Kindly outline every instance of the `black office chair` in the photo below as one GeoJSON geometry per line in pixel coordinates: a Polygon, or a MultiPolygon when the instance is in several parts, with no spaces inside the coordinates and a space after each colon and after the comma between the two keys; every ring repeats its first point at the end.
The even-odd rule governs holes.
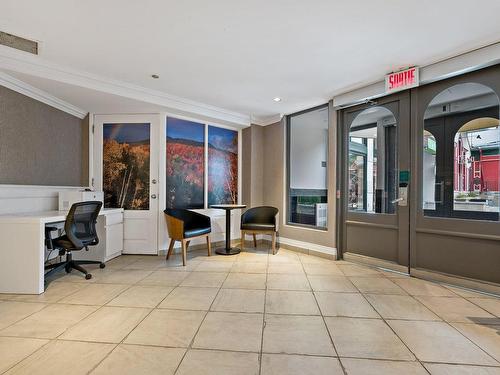
{"type": "Polygon", "coordinates": [[[257,207],[251,208],[244,212],[241,217],[241,247],[244,248],[245,236],[247,234],[253,234],[254,246],[255,248],[257,245],[256,238],[256,234],[270,234],[272,237],[272,251],[274,255],[276,252],[276,240],[278,232],[279,216],[279,211],[277,208],[269,206],[261,206],[257,207]]]}
{"type": "Polygon", "coordinates": [[[102,202],[96,201],[88,201],[73,204],[67,215],[64,228],[65,234],[52,240],[49,236],[49,240],[52,245],[53,249],[59,249],[59,256],[66,255],[66,261],[47,265],[46,264],[45,269],[50,271],[44,274],[46,278],[63,267],[69,274],[74,268],[84,274],[86,279],[91,279],[92,275],[85,269],[80,264],[99,264],[100,268],[104,268],[105,264],[99,261],[81,260],[72,260],[72,251],[78,251],[84,249],[88,251],[88,247],[97,245],[99,242],[96,229],[96,223],[98,215],[102,206],[102,202]]]}
{"type": "Polygon", "coordinates": [[[185,209],[164,209],[167,225],[168,233],[171,240],[166,258],[168,260],[173,250],[175,241],[180,241],[182,246],[182,252],[183,266],[186,266],[187,248],[190,241],[196,238],[206,237],[208,256],[211,256],[211,243],[210,239],[211,227],[211,221],[210,217],[202,214],[185,209]]]}

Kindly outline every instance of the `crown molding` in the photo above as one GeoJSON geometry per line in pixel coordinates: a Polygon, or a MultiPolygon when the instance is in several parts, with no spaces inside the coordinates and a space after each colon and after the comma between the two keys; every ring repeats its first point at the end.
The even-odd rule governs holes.
{"type": "Polygon", "coordinates": [[[274,114],[276,115],[264,116],[252,116],[251,119],[251,123],[256,125],[265,126],[280,122],[284,115],[282,114],[274,114]]]}
{"type": "Polygon", "coordinates": [[[0,72],[0,85],[43,103],[65,112],[81,119],[85,118],[88,112],[54,96],[46,92],[32,86],[7,74],[3,72],[0,72]]]}
{"type": "Polygon", "coordinates": [[[251,117],[245,114],[175,96],[158,90],[153,90],[136,85],[108,78],[60,65],[30,54],[0,45],[0,69],[12,71],[35,76],[68,84],[86,88],[162,106],[172,110],[182,111],[239,125],[249,126],[251,122],[251,117]]]}

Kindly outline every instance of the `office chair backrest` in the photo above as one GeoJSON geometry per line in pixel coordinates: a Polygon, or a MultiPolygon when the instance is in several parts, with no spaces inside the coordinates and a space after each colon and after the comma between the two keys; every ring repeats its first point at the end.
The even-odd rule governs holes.
{"type": "Polygon", "coordinates": [[[276,220],[276,215],[280,212],[277,208],[270,206],[262,206],[258,207],[251,208],[244,212],[241,218],[241,224],[268,224],[277,225],[276,220]]]}
{"type": "Polygon", "coordinates": [[[73,204],[68,213],[65,224],[65,232],[69,240],[74,244],[75,248],[84,248],[82,247],[97,245],[99,241],[96,228],[96,222],[103,202],[95,201],[87,201],[85,202],[80,202],[73,204]]]}

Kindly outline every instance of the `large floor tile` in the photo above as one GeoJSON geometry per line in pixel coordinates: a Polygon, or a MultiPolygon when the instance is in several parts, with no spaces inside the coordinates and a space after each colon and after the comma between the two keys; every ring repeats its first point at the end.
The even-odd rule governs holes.
{"type": "Polygon", "coordinates": [[[397,285],[392,282],[389,278],[381,277],[349,277],[350,281],[363,293],[386,294],[407,295],[407,293],[397,285]]]}
{"type": "Polygon", "coordinates": [[[0,329],[7,327],[12,324],[23,319],[32,314],[42,309],[48,305],[41,303],[29,303],[10,301],[0,301],[0,329]]]}
{"type": "Polygon", "coordinates": [[[96,278],[96,282],[100,283],[123,284],[134,284],[138,282],[146,277],[152,273],[152,271],[146,270],[135,270],[122,270],[110,271],[104,272],[95,277],[96,278]]]}
{"type": "Polygon", "coordinates": [[[66,297],[59,301],[60,303],[71,304],[96,305],[103,305],[107,303],[117,296],[129,287],[128,285],[114,284],[90,284],[85,287],[67,297],[66,297]]]}
{"type": "Polygon", "coordinates": [[[164,263],[165,263],[165,258],[162,256],[145,256],[123,267],[122,269],[127,270],[149,270],[151,271],[156,269],[164,263]]]}
{"type": "Polygon", "coordinates": [[[356,288],[348,278],[341,276],[312,275],[308,276],[311,286],[314,291],[340,292],[359,292],[356,288]]]}
{"type": "Polygon", "coordinates": [[[425,366],[429,371],[431,375],[500,375],[500,367],[491,367],[473,366],[463,365],[441,364],[430,364],[425,364],[425,366]]]}
{"type": "Polygon", "coordinates": [[[490,313],[500,318],[500,299],[494,298],[469,298],[469,301],[479,306],[490,313]]]}
{"type": "Polygon", "coordinates": [[[336,266],[333,262],[328,262],[330,263],[317,263],[319,264],[311,263],[313,264],[308,263],[304,263],[303,266],[306,273],[306,274],[311,275],[337,275],[342,276],[344,275],[340,269],[340,268],[336,266]]]}
{"type": "Polygon", "coordinates": [[[379,319],[370,319],[335,317],[326,317],[326,322],[339,356],[377,359],[400,360],[414,360],[415,358],[407,348],[384,321],[379,319]]]}
{"type": "Polygon", "coordinates": [[[114,343],[118,343],[124,339],[139,323],[149,313],[150,309],[136,308],[110,307],[105,306],[93,313],[64,333],[60,338],[68,340],[87,341],[114,343]]]}
{"type": "Polygon", "coordinates": [[[15,295],[11,300],[27,302],[54,303],[61,300],[61,299],[70,295],[85,287],[85,284],[76,283],[50,282],[46,289],[44,293],[37,295],[22,295],[24,294],[15,295]]]}
{"type": "Polygon", "coordinates": [[[98,309],[98,306],[69,305],[57,304],[52,304],[41,310],[18,322],[1,331],[0,335],[25,337],[44,338],[50,339],[55,338],[66,331],[70,327],[74,325],[98,309]]]}
{"type": "Polygon", "coordinates": [[[110,344],[83,342],[74,342],[68,341],[56,340],[51,342],[12,368],[7,374],[12,375],[47,375],[60,374],[83,375],[87,374],[113,349],[114,345],[110,344]]]}
{"type": "Polygon", "coordinates": [[[466,324],[454,323],[453,326],[459,330],[463,334],[475,343],[498,361],[500,366],[500,325],[495,326],[491,326],[474,324],[466,324]]]}
{"type": "Polygon", "coordinates": [[[230,271],[230,272],[241,273],[266,273],[267,271],[267,263],[265,262],[235,262],[232,267],[230,271]]]}
{"type": "Polygon", "coordinates": [[[202,324],[197,335],[193,343],[193,348],[204,349],[212,349],[242,351],[256,352],[260,351],[261,345],[263,321],[263,314],[216,312],[209,312],[202,324]]]}
{"type": "Polygon", "coordinates": [[[266,274],[234,273],[230,273],[224,283],[222,288],[250,289],[266,289],[266,274]]]}
{"type": "Polygon", "coordinates": [[[449,322],[468,322],[484,324],[500,324],[500,319],[490,314],[481,308],[461,297],[443,297],[421,296],[417,296],[416,298],[427,307],[443,319],[449,322]]]}
{"type": "Polygon", "coordinates": [[[366,359],[342,358],[341,361],[348,375],[389,375],[429,375],[421,364],[417,362],[399,361],[375,360],[366,359]]]}
{"type": "Polygon", "coordinates": [[[199,311],[169,310],[153,310],[150,315],[139,324],[129,335],[125,341],[125,343],[144,345],[151,345],[175,347],[188,347],[199,327],[205,315],[205,312],[199,311]]]}
{"type": "Polygon", "coordinates": [[[275,354],[264,354],[262,357],[262,375],[342,375],[344,374],[337,358],[293,355],[275,354]]]}
{"type": "Polygon", "coordinates": [[[211,261],[207,262],[200,262],[196,268],[195,267],[194,271],[199,272],[229,272],[233,266],[233,262],[221,261],[211,261]]]}
{"type": "Polygon", "coordinates": [[[267,264],[269,256],[267,252],[254,252],[242,251],[239,255],[239,256],[236,260],[236,262],[242,262],[263,263],[267,264]]]}
{"type": "Polygon", "coordinates": [[[50,341],[48,340],[11,337],[0,337],[0,373],[2,373],[34,352],[50,341]]]}
{"type": "Polygon", "coordinates": [[[91,374],[94,375],[134,375],[138,374],[157,375],[169,375],[174,374],[185,352],[185,349],[130,345],[121,344],[102,362],[98,366],[91,374]]]}
{"type": "Polygon", "coordinates": [[[336,356],[335,352],[326,328],[322,318],[317,316],[302,316],[280,315],[266,315],[265,320],[266,322],[264,330],[263,352],[268,353],[277,353],[298,354],[328,356],[336,356]]]}
{"type": "Polygon", "coordinates": [[[451,297],[456,296],[453,292],[442,286],[438,284],[429,281],[412,278],[396,278],[391,280],[407,292],[408,294],[416,296],[449,296],[451,297]]]}
{"type": "Polygon", "coordinates": [[[300,262],[292,263],[271,263],[270,261],[268,268],[268,273],[283,274],[303,274],[304,272],[302,264],[300,262]]]}
{"type": "Polygon", "coordinates": [[[381,274],[377,269],[366,266],[344,262],[344,263],[338,262],[338,267],[342,272],[345,276],[354,277],[358,276],[361,277],[369,277],[380,276],[381,274]]]}
{"type": "Polygon", "coordinates": [[[170,286],[174,287],[179,285],[183,280],[191,274],[187,272],[178,272],[159,270],[153,272],[148,276],[141,280],[138,284],[142,285],[161,286],[170,286]]]}
{"type": "Polygon", "coordinates": [[[134,307],[155,308],[173,289],[173,287],[142,285],[135,285],[126,290],[108,303],[108,306],[134,307]]]}
{"type": "Polygon", "coordinates": [[[323,316],[340,316],[349,317],[372,318],[380,318],[379,314],[378,314],[360,293],[346,293],[324,292],[315,292],[316,298],[323,316]]]}
{"type": "Polygon", "coordinates": [[[432,362],[486,365],[495,365],[499,363],[489,356],[447,323],[443,322],[392,320],[388,322],[398,335],[421,361],[432,362]]]}
{"type": "Polygon", "coordinates": [[[221,289],[212,305],[211,310],[214,311],[236,312],[259,313],[264,312],[265,294],[265,290],[235,289],[221,289]]]}
{"type": "Polygon", "coordinates": [[[259,361],[258,354],[254,353],[244,353],[203,350],[189,350],[182,362],[176,375],[259,375],[259,361]]]}
{"type": "Polygon", "coordinates": [[[227,273],[205,272],[191,272],[189,276],[184,279],[180,285],[182,286],[197,287],[212,287],[219,288],[222,284],[226,278],[228,274],[227,273]]]}
{"type": "Polygon", "coordinates": [[[288,290],[307,291],[311,290],[307,277],[303,274],[269,274],[267,278],[267,288],[271,290],[288,290]]]}
{"type": "Polygon", "coordinates": [[[366,294],[365,297],[383,318],[388,319],[426,320],[441,320],[440,318],[412,296],[396,295],[366,294]]]}
{"type": "Polygon", "coordinates": [[[190,310],[208,310],[217,294],[218,289],[214,288],[183,287],[177,287],[164,299],[158,307],[160,308],[190,310]]]}
{"type": "Polygon", "coordinates": [[[266,295],[266,313],[275,314],[313,315],[321,315],[313,294],[312,292],[298,291],[279,291],[269,290],[266,295]]]}

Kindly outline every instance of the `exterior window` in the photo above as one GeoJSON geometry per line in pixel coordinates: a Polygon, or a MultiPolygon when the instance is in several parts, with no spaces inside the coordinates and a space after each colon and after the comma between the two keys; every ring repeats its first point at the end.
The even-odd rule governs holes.
{"type": "Polygon", "coordinates": [[[327,179],[328,141],[328,125],[329,121],[328,106],[325,105],[314,109],[289,116],[287,125],[288,159],[288,192],[287,223],[313,227],[320,229],[327,229],[327,179]]]}
{"type": "Polygon", "coordinates": [[[396,202],[395,204],[397,181],[397,129],[395,116],[386,108],[382,107],[372,107],[358,114],[351,125],[349,134],[348,183],[348,211],[375,213],[387,213],[391,214],[395,212],[396,202]]]}
{"type": "Polygon", "coordinates": [[[494,91],[484,85],[473,83],[466,83],[454,86],[438,94],[430,103],[426,110],[424,117],[423,153],[422,169],[423,195],[422,205],[425,216],[451,217],[467,219],[499,220],[500,168],[499,100],[494,91]]]}

